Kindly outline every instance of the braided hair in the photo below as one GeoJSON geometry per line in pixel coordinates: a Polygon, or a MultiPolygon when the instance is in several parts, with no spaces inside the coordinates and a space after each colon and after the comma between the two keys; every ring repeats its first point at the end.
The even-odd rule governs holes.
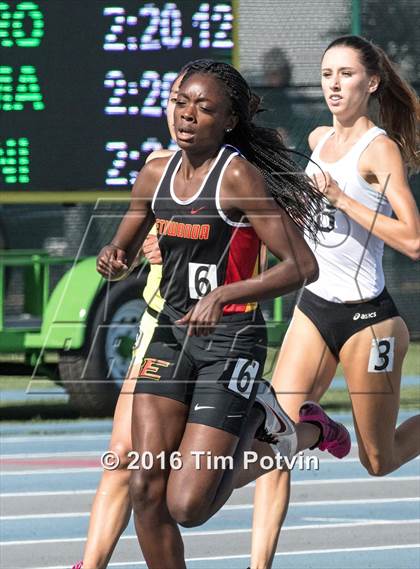
{"type": "Polygon", "coordinates": [[[253,121],[253,117],[259,110],[260,97],[252,93],[246,81],[236,69],[228,64],[211,60],[202,60],[189,64],[182,81],[181,85],[190,77],[195,74],[212,74],[219,80],[232,104],[232,112],[237,117],[238,121],[232,131],[225,134],[225,143],[230,144],[238,149],[244,157],[258,169],[263,176],[269,191],[278,204],[283,208],[300,228],[307,231],[314,238],[316,233],[316,219],[322,208],[322,196],[313,186],[310,180],[289,155],[292,151],[286,148],[280,134],[274,129],[257,126],[253,121]]]}

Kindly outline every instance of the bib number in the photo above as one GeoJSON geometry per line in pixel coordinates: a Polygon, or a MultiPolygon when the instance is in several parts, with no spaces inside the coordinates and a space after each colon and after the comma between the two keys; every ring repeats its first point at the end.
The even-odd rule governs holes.
{"type": "Polygon", "coordinates": [[[253,385],[260,366],[259,362],[254,360],[251,361],[244,358],[239,358],[234,369],[233,373],[228,385],[228,389],[235,392],[248,399],[252,391],[253,385]]]}
{"type": "Polygon", "coordinates": [[[387,337],[389,338],[373,339],[372,342],[368,367],[368,372],[374,373],[389,372],[393,370],[394,351],[395,337],[387,337]]]}
{"type": "Polygon", "coordinates": [[[217,281],[217,267],[213,264],[193,263],[189,262],[189,291],[191,299],[200,299],[208,294],[218,286],[217,281]]]}

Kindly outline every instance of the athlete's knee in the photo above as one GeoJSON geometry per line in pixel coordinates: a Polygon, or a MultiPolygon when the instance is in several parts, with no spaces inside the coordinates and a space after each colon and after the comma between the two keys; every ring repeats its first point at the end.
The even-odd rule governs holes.
{"type": "Polygon", "coordinates": [[[394,461],[392,457],[382,453],[376,452],[367,454],[365,453],[360,453],[359,455],[361,463],[365,468],[371,476],[381,477],[388,474],[394,470],[394,461]]]}
{"type": "Polygon", "coordinates": [[[168,493],[167,500],[168,509],[172,518],[180,525],[184,527],[195,527],[203,524],[208,518],[207,510],[208,508],[204,495],[193,492],[186,491],[175,495],[169,494],[168,493]]]}
{"type": "Polygon", "coordinates": [[[121,439],[110,443],[108,451],[118,462],[118,469],[125,469],[131,463],[132,459],[129,455],[132,449],[130,448],[131,444],[131,440],[125,441],[121,439]]]}
{"type": "Polygon", "coordinates": [[[151,509],[158,508],[164,503],[166,490],[166,480],[161,471],[147,470],[133,470],[130,477],[130,495],[134,511],[141,513],[151,509]]]}

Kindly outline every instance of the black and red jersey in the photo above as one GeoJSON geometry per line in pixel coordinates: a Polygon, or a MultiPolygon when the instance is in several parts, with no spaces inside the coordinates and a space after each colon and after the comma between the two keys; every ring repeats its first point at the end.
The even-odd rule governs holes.
{"type": "MultiPolygon", "coordinates": [[[[230,162],[239,152],[231,146],[223,146],[220,150],[201,186],[194,196],[186,200],[180,200],[174,193],[174,180],[182,162],[182,151],[176,152],[169,160],[155,193],[152,204],[163,262],[162,276],[160,291],[166,303],[184,314],[202,297],[219,286],[247,279],[258,273],[260,241],[250,223],[243,221],[233,221],[222,211],[220,203],[220,191],[223,175],[230,162]]],[[[246,312],[256,309],[256,303],[225,305],[224,314],[246,312]]]]}

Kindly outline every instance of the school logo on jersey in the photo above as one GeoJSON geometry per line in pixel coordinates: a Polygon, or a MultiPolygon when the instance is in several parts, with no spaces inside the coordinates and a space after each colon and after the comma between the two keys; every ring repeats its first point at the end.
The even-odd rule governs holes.
{"type": "MultiPolygon", "coordinates": [[[[184,223],[171,220],[156,219],[157,234],[171,237],[175,237],[194,240],[208,240],[210,235],[210,224],[196,224],[184,223]]],[[[199,208],[195,213],[199,212],[201,208],[199,208]]]]}
{"type": "Polygon", "coordinates": [[[166,368],[170,366],[171,362],[154,358],[144,358],[140,370],[138,378],[145,378],[152,379],[157,381],[161,379],[160,368],[166,368]]]}

